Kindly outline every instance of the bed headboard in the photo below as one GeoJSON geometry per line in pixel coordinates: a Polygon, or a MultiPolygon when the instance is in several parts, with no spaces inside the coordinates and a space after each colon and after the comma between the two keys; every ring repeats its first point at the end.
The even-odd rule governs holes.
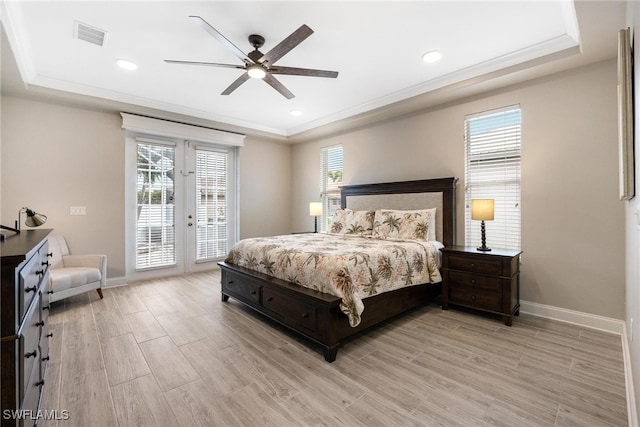
{"type": "Polygon", "coordinates": [[[341,186],[341,207],[356,210],[399,209],[423,209],[436,207],[436,238],[446,245],[454,245],[456,240],[456,226],[455,191],[458,178],[454,177],[436,179],[355,185],[341,186]]]}

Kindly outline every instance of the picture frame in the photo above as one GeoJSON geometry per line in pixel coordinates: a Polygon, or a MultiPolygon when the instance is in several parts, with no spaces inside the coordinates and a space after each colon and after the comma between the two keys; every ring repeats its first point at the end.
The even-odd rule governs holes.
{"type": "Polygon", "coordinates": [[[617,76],[618,82],[618,132],[620,195],[620,200],[631,200],[635,195],[635,166],[634,143],[634,115],[633,92],[633,54],[631,42],[631,32],[630,28],[619,30],[618,37],[618,72],[617,76]]]}

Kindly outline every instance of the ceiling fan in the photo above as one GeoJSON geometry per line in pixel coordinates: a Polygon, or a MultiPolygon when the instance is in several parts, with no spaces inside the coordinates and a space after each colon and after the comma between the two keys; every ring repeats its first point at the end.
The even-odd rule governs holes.
{"type": "Polygon", "coordinates": [[[246,54],[199,16],[188,16],[191,20],[197,23],[232,53],[243,61],[243,65],[227,64],[204,62],[173,60],[165,60],[166,63],[197,65],[241,69],[246,71],[221,93],[224,95],[229,95],[242,84],[250,78],[260,78],[288,99],[294,98],[294,94],[287,89],[280,81],[275,78],[273,74],[336,78],[339,72],[294,67],[274,66],[275,62],[285,55],[312,34],[313,30],[306,25],[303,25],[265,54],[259,51],[265,41],[264,37],[254,34],[247,37],[254,50],[246,54]]]}

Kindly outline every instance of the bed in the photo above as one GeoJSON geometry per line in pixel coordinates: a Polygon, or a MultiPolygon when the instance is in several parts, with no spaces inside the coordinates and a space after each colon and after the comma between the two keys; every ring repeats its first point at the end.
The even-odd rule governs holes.
{"type": "MultiPolygon", "coordinates": [[[[227,301],[231,297],[316,343],[321,347],[326,362],[334,362],[341,341],[374,325],[414,308],[430,302],[441,293],[441,283],[438,272],[430,272],[426,283],[417,283],[362,298],[363,309],[355,318],[351,315],[354,308],[345,303],[344,294],[339,296],[320,285],[314,285],[315,289],[299,285],[299,280],[278,278],[269,269],[260,271],[234,262],[235,245],[225,262],[218,263],[222,271],[221,286],[222,301],[227,301]]],[[[435,240],[445,245],[455,245],[455,191],[457,178],[441,178],[437,179],[341,186],[341,208],[356,211],[374,211],[382,209],[409,210],[435,209],[435,240]]],[[[322,237],[311,233],[300,237],[303,244],[311,240],[317,240],[322,237]]],[[[269,238],[255,239],[269,246],[276,246],[269,238]]],[[[271,239],[290,240],[285,236],[276,236],[271,239]]],[[[395,247],[395,242],[388,242],[395,247]]]]}

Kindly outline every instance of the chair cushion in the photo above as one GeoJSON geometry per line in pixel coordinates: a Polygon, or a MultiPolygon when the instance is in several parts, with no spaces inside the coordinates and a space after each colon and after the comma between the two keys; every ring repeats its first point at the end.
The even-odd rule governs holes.
{"type": "Polygon", "coordinates": [[[69,267],[71,268],[50,269],[50,283],[51,291],[56,292],[85,285],[93,282],[100,281],[101,277],[100,270],[96,268],[80,267],[69,267]]]}

